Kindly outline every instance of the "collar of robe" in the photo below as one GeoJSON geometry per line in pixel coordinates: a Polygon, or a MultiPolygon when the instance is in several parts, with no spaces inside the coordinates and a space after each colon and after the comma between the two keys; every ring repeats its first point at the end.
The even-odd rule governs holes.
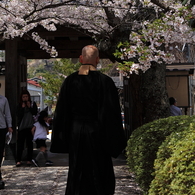
{"type": "Polygon", "coordinates": [[[82,75],[88,75],[89,73],[89,71],[96,71],[96,68],[91,64],[82,64],[79,69],[79,73],[77,74],[82,75]]]}

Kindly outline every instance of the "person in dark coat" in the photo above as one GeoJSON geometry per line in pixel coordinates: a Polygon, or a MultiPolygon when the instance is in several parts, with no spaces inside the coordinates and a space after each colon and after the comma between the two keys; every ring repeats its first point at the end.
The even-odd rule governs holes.
{"type": "Polygon", "coordinates": [[[27,149],[27,165],[31,165],[32,163],[31,164],[33,153],[33,144],[32,139],[33,141],[33,136],[31,130],[33,126],[34,122],[34,118],[33,117],[37,115],[38,111],[38,109],[36,103],[31,101],[31,99],[30,94],[28,90],[23,90],[20,96],[20,100],[18,105],[17,106],[17,124],[18,128],[17,137],[17,157],[16,161],[17,161],[16,165],[17,167],[21,166],[22,162],[21,161],[24,148],[24,144],[26,143],[27,149]]]}
{"type": "Polygon", "coordinates": [[[68,76],[62,85],[54,114],[52,135],[50,151],[54,153],[69,153],[69,170],[66,191],[65,195],[113,195],[115,191],[115,178],[112,161],[112,157],[117,158],[126,147],[126,140],[122,124],[122,120],[120,107],[117,90],[112,79],[109,77],[96,70],[97,65],[99,61],[99,51],[95,46],[89,45],[82,48],[82,54],[80,57],[81,67],[78,71],[68,76]]]}

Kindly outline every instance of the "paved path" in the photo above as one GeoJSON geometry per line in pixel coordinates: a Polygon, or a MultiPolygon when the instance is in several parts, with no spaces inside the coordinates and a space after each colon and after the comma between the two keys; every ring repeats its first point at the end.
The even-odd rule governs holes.
{"type": "MultiPolygon", "coordinates": [[[[39,195],[65,195],[65,188],[67,179],[68,167],[68,154],[57,154],[49,153],[48,155],[50,160],[54,162],[54,166],[44,167],[32,167],[34,166],[29,167],[25,164],[20,167],[15,167],[15,165],[6,165],[6,162],[2,167],[2,172],[4,180],[6,184],[5,189],[0,190],[0,195],[34,195],[32,194],[39,195]]],[[[115,195],[142,195],[141,191],[137,184],[134,181],[133,175],[129,173],[125,158],[122,154],[119,158],[113,160],[114,167],[116,179],[116,186],[115,195]]]]}

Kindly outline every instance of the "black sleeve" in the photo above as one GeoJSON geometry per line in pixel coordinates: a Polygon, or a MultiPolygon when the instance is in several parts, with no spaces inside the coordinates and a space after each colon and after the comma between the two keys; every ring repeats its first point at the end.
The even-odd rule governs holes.
{"type": "Polygon", "coordinates": [[[111,78],[104,78],[102,84],[103,91],[101,96],[103,97],[101,102],[102,106],[100,108],[100,120],[102,125],[103,133],[105,136],[105,142],[104,140],[107,149],[111,156],[115,158],[124,150],[127,144],[122,123],[121,111],[118,94],[117,89],[114,83],[111,78]]]}
{"type": "Polygon", "coordinates": [[[54,114],[52,129],[51,144],[50,151],[54,153],[66,153],[68,152],[69,144],[69,121],[70,123],[69,116],[69,101],[67,96],[66,95],[68,92],[68,78],[66,78],[61,88],[56,106],[56,108],[54,114]]]}

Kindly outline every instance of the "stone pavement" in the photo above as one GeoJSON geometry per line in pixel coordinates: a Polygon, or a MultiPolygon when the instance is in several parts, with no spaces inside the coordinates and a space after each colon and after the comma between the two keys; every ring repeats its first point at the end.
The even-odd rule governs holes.
{"type": "MultiPolygon", "coordinates": [[[[15,167],[15,162],[10,163],[5,161],[2,167],[2,173],[5,183],[5,189],[0,190],[0,195],[34,195],[32,194],[41,195],[65,195],[65,188],[67,179],[68,167],[68,154],[55,154],[49,152],[48,155],[50,160],[54,162],[53,166],[44,167],[40,167],[28,166],[24,164],[20,167],[15,167]]],[[[122,154],[117,159],[113,159],[114,168],[115,172],[116,180],[116,186],[115,195],[143,195],[138,185],[135,183],[133,174],[129,173],[125,158],[122,154]]],[[[36,151],[33,152],[36,153],[36,151]]]]}

